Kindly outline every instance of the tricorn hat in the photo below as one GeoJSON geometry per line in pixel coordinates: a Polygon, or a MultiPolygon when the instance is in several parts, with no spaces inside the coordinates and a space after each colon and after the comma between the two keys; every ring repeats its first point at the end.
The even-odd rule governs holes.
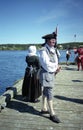
{"type": "Polygon", "coordinates": [[[42,38],[46,40],[47,39],[53,39],[51,38],[56,39],[56,35],[57,36],[55,32],[51,33],[53,34],[48,34],[43,36],[42,38]]]}

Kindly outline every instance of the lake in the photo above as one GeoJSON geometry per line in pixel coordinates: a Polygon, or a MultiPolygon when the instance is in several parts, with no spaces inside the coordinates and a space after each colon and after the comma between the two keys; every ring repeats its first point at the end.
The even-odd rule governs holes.
{"type": "MultiPolygon", "coordinates": [[[[27,65],[25,61],[25,58],[28,52],[29,51],[0,51],[0,95],[3,94],[6,89],[6,87],[10,87],[13,86],[14,82],[22,78],[23,78],[25,71],[26,65],[27,65]]],[[[65,54],[66,54],[66,50],[60,50],[61,57],[60,58],[60,62],[64,62],[66,61],[65,54]]],[[[72,50],[71,52],[71,56],[69,61],[72,62],[74,61],[75,56],[72,50]]]]}

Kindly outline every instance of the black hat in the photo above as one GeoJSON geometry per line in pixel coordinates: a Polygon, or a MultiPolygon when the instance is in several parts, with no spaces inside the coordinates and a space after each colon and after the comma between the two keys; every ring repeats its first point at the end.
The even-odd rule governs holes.
{"type": "Polygon", "coordinates": [[[42,38],[45,39],[53,39],[51,38],[56,39],[56,33],[54,31],[52,34],[48,34],[43,36],[42,38]]]}

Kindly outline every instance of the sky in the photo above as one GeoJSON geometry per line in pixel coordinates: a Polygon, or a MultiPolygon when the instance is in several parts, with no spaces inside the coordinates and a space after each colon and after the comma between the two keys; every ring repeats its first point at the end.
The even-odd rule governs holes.
{"type": "Polygon", "coordinates": [[[44,39],[42,39],[42,36],[49,34],[55,31],[57,26],[57,43],[77,42],[83,42],[83,0],[0,0],[0,44],[30,44],[35,43],[33,44],[40,43],[44,43],[44,39]]]}

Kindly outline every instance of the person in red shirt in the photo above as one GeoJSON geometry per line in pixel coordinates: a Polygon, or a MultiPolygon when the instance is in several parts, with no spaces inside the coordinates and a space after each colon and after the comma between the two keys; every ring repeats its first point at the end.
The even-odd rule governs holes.
{"type": "Polygon", "coordinates": [[[78,47],[80,48],[74,49],[75,54],[79,54],[78,55],[76,59],[78,70],[79,72],[81,66],[82,72],[83,70],[83,46],[78,47]]]}

